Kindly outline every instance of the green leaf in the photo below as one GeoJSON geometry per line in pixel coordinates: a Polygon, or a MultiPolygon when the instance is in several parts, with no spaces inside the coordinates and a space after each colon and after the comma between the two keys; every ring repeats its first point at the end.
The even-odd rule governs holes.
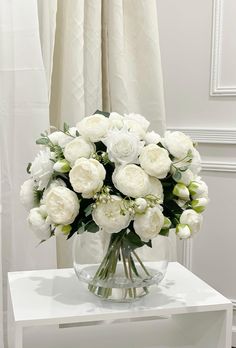
{"type": "Polygon", "coordinates": [[[65,133],[68,132],[69,128],[69,126],[65,121],[63,127],[65,133]]]}
{"type": "Polygon", "coordinates": [[[130,231],[129,233],[125,235],[122,242],[123,244],[123,249],[126,256],[130,255],[131,252],[136,249],[140,247],[141,247],[147,243],[143,242],[140,238],[134,231],[130,231]]]}
{"type": "Polygon", "coordinates": [[[30,174],[31,172],[30,171],[32,163],[30,162],[29,162],[26,169],[27,173],[30,174]]]}
{"type": "Polygon", "coordinates": [[[45,137],[46,138],[40,138],[36,140],[36,144],[41,145],[46,145],[51,141],[49,139],[45,137]]]}
{"type": "Polygon", "coordinates": [[[87,206],[84,211],[86,217],[90,215],[91,215],[93,209],[92,205],[93,207],[93,204],[91,204],[87,206]]]}
{"type": "Polygon", "coordinates": [[[97,110],[93,113],[96,114],[100,114],[106,117],[109,117],[110,115],[110,113],[108,112],[97,110]]]}
{"type": "Polygon", "coordinates": [[[89,222],[85,224],[84,229],[89,232],[94,233],[98,232],[99,230],[99,226],[92,220],[90,221],[89,222]]]}
{"type": "Polygon", "coordinates": [[[80,135],[77,129],[76,131],[76,137],[78,137],[80,135]]]}
{"type": "Polygon", "coordinates": [[[159,235],[166,236],[168,237],[169,233],[169,229],[162,229],[159,234],[159,235]]]}

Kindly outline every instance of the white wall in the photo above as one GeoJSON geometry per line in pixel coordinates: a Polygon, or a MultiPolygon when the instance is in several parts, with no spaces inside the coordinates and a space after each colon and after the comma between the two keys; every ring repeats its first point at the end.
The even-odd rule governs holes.
{"type": "MultiPolygon", "coordinates": [[[[236,7],[236,0],[157,0],[161,49],[166,103],[167,127],[171,129],[181,128],[198,141],[203,160],[203,176],[209,186],[211,202],[205,216],[203,230],[192,242],[188,242],[182,249],[180,257],[184,263],[202,278],[229,298],[234,300],[236,309],[236,229],[235,225],[236,213],[236,39],[236,23],[235,19],[236,7]]],[[[234,343],[236,346],[236,322],[233,329],[235,332],[234,343]]]]}

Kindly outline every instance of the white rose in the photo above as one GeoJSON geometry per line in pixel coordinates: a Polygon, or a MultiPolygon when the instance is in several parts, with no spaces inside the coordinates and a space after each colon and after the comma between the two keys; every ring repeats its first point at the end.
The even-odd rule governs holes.
{"type": "Polygon", "coordinates": [[[189,168],[196,176],[201,170],[201,157],[198,151],[194,148],[192,150],[192,160],[190,165],[189,168]]]}
{"type": "Polygon", "coordinates": [[[123,128],[124,124],[124,117],[118,113],[114,112],[111,112],[109,116],[109,119],[111,124],[111,128],[115,128],[119,129],[123,128]]]}
{"type": "Polygon", "coordinates": [[[35,195],[34,191],[36,190],[35,184],[33,179],[28,179],[21,185],[20,194],[20,200],[24,207],[28,210],[29,210],[36,206],[37,205],[35,201],[35,195]]]}
{"type": "Polygon", "coordinates": [[[134,164],[127,164],[129,165],[119,167],[114,171],[112,176],[112,180],[116,188],[125,195],[135,198],[142,197],[146,196],[149,192],[149,178],[142,168],[134,164]]]}
{"type": "Polygon", "coordinates": [[[99,203],[96,208],[93,209],[92,215],[93,219],[98,226],[103,230],[108,233],[117,233],[128,226],[131,220],[129,213],[121,214],[121,210],[125,209],[124,208],[122,199],[117,196],[113,195],[111,196],[112,200],[111,201],[104,203],[99,203]]]}
{"type": "Polygon", "coordinates": [[[198,214],[198,213],[191,209],[187,209],[181,214],[180,221],[181,224],[185,224],[189,226],[190,229],[193,234],[198,232],[200,230],[202,222],[202,215],[198,214]]]}
{"type": "Polygon", "coordinates": [[[146,146],[143,149],[139,158],[141,167],[150,175],[156,177],[160,179],[166,177],[170,169],[171,163],[167,150],[160,147],[160,146],[154,144],[150,144],[146,146]]]}
{"type": "Polygon", "coordinates": [[[129,114],[125,114],[124,117],[125,120],[129,120],[134,121],[140,125],[146,133],[147,130],[150,125],[150,123],[146,118],[139,114],[131,113],[129,114]]]}
{"type": "Polygon", "coordinates": [[[132,133],[136,134],[141,140],[144,139],[146,134],[144,129],[142,127],[137,121],[130,119],[125,119],[124,117],[124,127],[125,127],[132,133]]]}
{"type": "Polygon", "coordinates": [[[49,217],[55,224],[59,224],[66,225],[71,224],[79,213],[80,204],[77,196],[74,192],[67,188],[62,186],[58,186],[51,189],[47,195],[45,200],[47,212],[49,217]]]}
{"type": "Polygon", "coordinates": [[[45,188],[47,186],[53,172],[53,166],[54,164],[52,160],[51,162],[52,155],[49,150],[50,149],[46,148],[45,149],[39,152],[36,157],[32,163],[30,170],[31,175],[32,175],[34,180],[36,181],[38,185],[38,189],[41,190],[45,188]]]}
{"type": "Polygon", "coordinates": [[[151,194],[159,198],[161,204],[162,203],[163,203],[164,196],[163,189],[162,185],[160,180],[154,177],[151,177],[150,175],[149,180],[149,194],[151,194]]]}
{"type": "Polygon", "coordinates": [[[173,156],[179,159],[181,159],[187,156],[188,152],[193,150],[193,144],[190,138],[182,132],[176,131],[172,132],[168,131],[165,134],[163,141],[163,144],[173,156]]]}
{"type": "Polygon", "coordinates": [[[97,142],[101,140],[101,139],[105,137],[111,125],[110,120],[106,117],[100,114],[96,114],[91,116],[86,117],[79,122],[76,126],[78,129],[80,134],[85,138],[93,142],[97,142]]]}
{"type": "Polygon", "coordinates": [[[76,160],[82,157],[87,158],[91,157],[91,153],[95,152],[95,146],[89,141],[88,141],[81,136],[77,137],[71,141],[65,146],[64,153],[65,158],[69,161],[69,163],[73,166],[76,160]]]}
{"type": "Polygon", "coordinates": [[[159,134],[153,131],[149,132],[147,132],[144,139],[147,145],[148,144],[158,144],[160,142],[161,138],[159,134]]]}
{"type": "Polygon", "coordinates": [[[187,186],[191,183],[194,178],[194,176],[193,172],[189,169],[188,169],[184,171],[181,171],[181,177],[177,179],[176,178],[173,174],[173,178],[176,182],[184,184],[186,186],[187,186]]]}
{"type": "Polygon", "coordinates": [[[79,158],[75,163],[69,174],[70,181],[74,191],[81,193],[84,198],[91,198],[94,194],[100,190],[103,185],[103,181],[106,175],[106,171],[101,163],[94,159],[79,158]]]}
{"type": "Polygon", "coordinates": [[[208,188],[207,184],[203,181],[202,181],[200,177],[198,177],[193,181],[192,181],[188,188],[189,188],[190,193],[193,199],[195,199],[203,197],[207,198],[208,196],[208,188]]]}
{"type": "Polygon", "coordinates": [[[134,228],[136,233],[138,234],[142,241],[146,242],[154,238],[158,235],[161,230],[164,223],[164,217],[161,211],[158,207],[154,207],[152,208],[148,208],[144,214],[140,215],[135,215],[134,222],[134,228]]]}
{"type": "Polygon", "coordinates": [[[189,191],[187,187],[183,184],[181,183],[179,183],[175,185],[173,190],[173,194],[180,198],[180,199],[185,200],[186,200],[186,201],[190,199],[189,191]]]}
{"type": "Polygon", "coordinates": [[[188,225],[184,224],[178,224],[176,227],[176,232],[177,236],[181,239],[186,239],[190,237],[191,235],[191,231],[188,225]]]}
{"type": "Polygon", "coordinates": [[[66,144],[72,140],[72,137],[60,131],[56,131],[52,133],[47,136],[54,145],[58,145],[62,148],[64,148],[66,144]]]}
{"type": "Polygon", "coordinates": [[[120,164],[137,163],[138,157],[144,145],[144,143],[140,141],[137,135],[133,133],[131,133],[124,129],[119,130],[110,130],[107,135],[103,142],[104,142],[107,147],[107,151],[109,159],[113,162],[119,163],[120,164]]]}
{"type": "Polygon", "coordinates": [[[48,221],[47,223],[44,207],[40,207],[34,208],[30,210],[29,215],[27,220],[29,225],[31,229],[34,233],[36,237],[42,241],[49,239],[51,235],[50,225],[48,221]]]}

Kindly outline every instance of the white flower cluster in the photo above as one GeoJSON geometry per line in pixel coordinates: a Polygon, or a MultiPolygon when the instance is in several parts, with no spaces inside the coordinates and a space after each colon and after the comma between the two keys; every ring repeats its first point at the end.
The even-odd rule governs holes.
{"type": "Polygon", "coordinates": [[[177,235],[181,238],[187,238],[196,233],[200,228],[202,220],[202,214],[208,202],[208,193],[207,186],[198,175],[201,167],[199,154],[190,138],[181,132],[166,132],[164,137],[153,131],[148,130],[150,125],[149,120],[138,114],[127,114],[123,115],[113,112],[109,114],[100,112],[82,119],[75,127],[69,128],[66,124],[63,131],[56,131],[50,134],[45,133],[37,142],[41,148],[38,154],[29,167],[31,178],[24,183],[21,188],[21,201],[29,211],[28,221],[30,226],[40,240],[45,240],[54,235],[70,236],[82,228],[88,231],[92,228],[102,229],[108,233],[118,233],[122,230],[133,231],[145,244],[160,234],[167,235],[170,228],[176,228],[177,235]]]}

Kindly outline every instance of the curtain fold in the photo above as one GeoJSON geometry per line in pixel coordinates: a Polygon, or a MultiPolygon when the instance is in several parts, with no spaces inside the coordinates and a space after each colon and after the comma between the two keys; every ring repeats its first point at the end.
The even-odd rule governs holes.
{"type": "Polygon", "coordinates": [[[56,267],[55,244],[53,240],[47,245],[37,248],[37,241],[27,226],[26,220],[27,216],[19,200],[19,193],[20,187],[27,175],[25,169],[29,161],[35,157],[36,151],[35,141],[40,131],[49,128],[49,114],[48,91],[45,70],[43,65],[39,34],[37,0],[11,0],[7,1],[1,0],[0,5],[0,126],[1,174],[1,203],[2,207],[1,220],[1,234],[0,267],[3,271],[3,305],[0,309],[0,323],[4,322],[5,331],[5,347],[7,347],[6,327],[7,307],[7,272],[10,271],[56,267]]]}

